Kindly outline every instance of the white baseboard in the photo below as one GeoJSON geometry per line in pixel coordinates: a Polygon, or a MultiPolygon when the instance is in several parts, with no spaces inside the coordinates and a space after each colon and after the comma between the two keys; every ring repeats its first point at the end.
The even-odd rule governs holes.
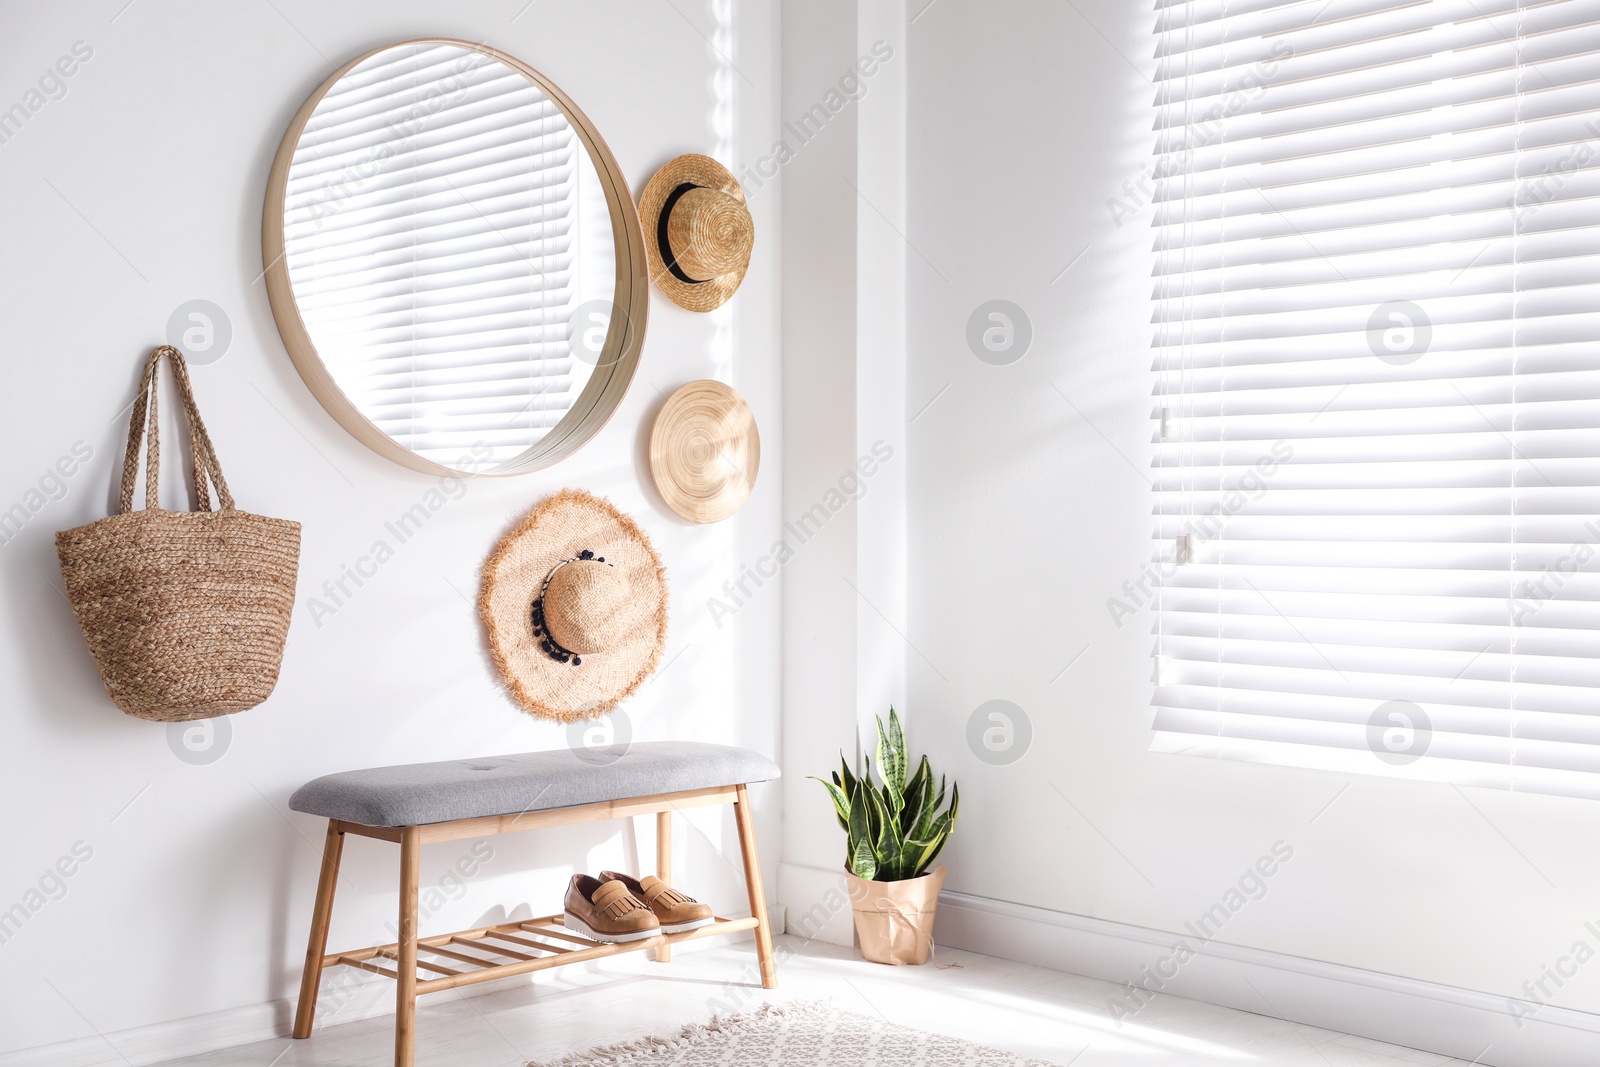
{"type": "MultiPolygon", "coordinates": [[[[1600,1015],[1548,1005],[1517,1020],[1509,1003],[1500,996],[1261,950],[1189,938],[1196,955],[1160,988],[1165,993],[1403,1045],[1494,1067],[1591,1067],[1600,1061],[1600,1015]]],[[[1142,978],[1144,968],[1169,955],[1177,935],[1130,925],[946,891],[941,897],[936,934],[938,943],[1123,984],[1142,978]]],[[[1,1067],[136,1067],[287,1035],[294,1003],[282,1000],[2,1054],[1,1067]]],[[[788,905],[772,908],[773,927],[846,947],[853,944],[853,918],[837,872],[779,864],[780,899],[788,905]]],[[[383,978],[361,976],[347,985],[325,987],[319,1006],[319,1028],[393,1013],[393,986],[383,978]]],[[[526,977],[429,996],[431,1002],[498,991],[526,977]]],[[[679,951],[707,947],[710,940],[680,945],[679,951]]],[[[1124,1028],[1141,1024],[1136,1015],[1122,1019],[1124,1028]]]]}
{"type": "MultiPolygon", "coordinates": [[[[1593,1067],[1600,1059],[1600,1015],[1552,1006],[1522,1005],[1520,1020],[1505,997],[1261,950],[1183,937],[1195,954],[1158,988],[1165,993],[1405,1046],[1495,1067],[1593,1067]]],[[[941,895],[936,928],[937,943],[1123,984],[1143,980],[1149,968],[1170,955],[1181,935],[947,891],[941,895]]],[[[1121,1016],[1121,1027],[1139,1026],[1138,1016],[1121,1016]]],[[[1109,1018],[1118,1018],[1109,1001],[1104,1010],[1109,1018]]]]}
{"type": "Polygon", "coordinates": [[[2,1067],[96,1067],[131,1064],[136,1067],[175,1058],[209,1052],[286,1035],[289,1027],[283,1020],[293,1014],[293,1002],[284,1000],[252,1005],[95,1036],[89,1036],[0,1054],[2,1067]]]}
{"type": "MultiPolygon", "coordinates": [[[[289,1037],[295,1005],[290,998],[149,1025],[0,1054],[0,1067],[137,1067],[272,1039],[289,1037]]],[[[319,1002],[316,1033],[326,1027],[394,1013],[394,983],[375,975],[346,981],[340,970],[352,975],[360,973],[348,968],[329,970],[319,1002]],[[331,985],[343,979],[349,984],[331,985]]],[[[513,978],[429,996],[430,1003],[502,990],[526,978],[513,978]]]]}
{"type": "Polygon", "coordinates": [[[781,862],[778,867],[778,898],[785,903],[786,925],[775,927],[795,935],[845,947],[854,946],[854,922],[847,891],[847,883],[842,869],[827,870],[781,862]]]}
{"type": "MultiPolygon", "coordinates": [[[[274,1038],[289,1039],[295,1005],[293,999],[284,999],[35,1047],[0,1054],[0,1067],[144,1067],[176,1058],[207,1053],[274,1038]]],[[[330,968],[324,977],[312,1042],[324,1028],[395,1013],[395,987],[391,980],[349,968],[330,968]]],[[[465,997],[485,995],[535,981],[532,976],[523,975],[427,995],[422,1003],[431,1005],[465,997]]],[[[684,954],[751,940],[753,934],[745,933],[685,942],[675,947],[675,953],[684,954]]],[[[784,916],[782,906],[768,908],[774,929],[783,930],[784,916]]]]}

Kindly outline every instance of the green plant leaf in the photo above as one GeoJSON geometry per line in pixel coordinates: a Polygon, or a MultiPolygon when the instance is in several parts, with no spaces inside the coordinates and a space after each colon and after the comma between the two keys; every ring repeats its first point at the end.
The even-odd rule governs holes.
{"type": "MultiPolygon", "coordinates": [[[[920,850],[916,860],[916,870],[909,878],[920,874],[933,864],[943,850],[949,838],[953,833],[960,806],[959,784],[952,784],[950,808],[931,820],[926,832],[915,836],[914,846],[920,850]]],[[[908,848],[913,846],[913,842],[908,842],[908,848]]]]}
{"type": "Polygon", "coordinates": [[[858,780],[852,772],[841,751],[841,762],[840,775],[842,780],[840,784],[847,797],[852,796],[856,789],[858,780]]]}
{"type": "Polygon", "coordinates": [[[912,796],[921,789],[925,781],[930,787],[932,783],[932,776],[931,767],[927,756],[923,756],[920,761],[915,772],[907,782],[906,791],[908,797],[912,796]]]}
{"type": "MultiPolygon", "coordinates": [[[[946,796],[946,785],[942,776],[939,789],[922,812],[918,822],[908,832],[908,836],[920,839],[928,839],[931,834],[933,824],[945,802],[946,796]]],[[[930,788],[931,786],[931,771],[930,773],[930,788]]]]}
{"type": "MultiPolygon", "coordinates": [[[[878,739],[877,754],[880,774],[882,778],[889,810],[897,816],[903,807],[906,775],[906,767],[903,732],[897,747],[886,730],[881,716],[876,721],[878,739]]],[[[898,720],[891,708],[891,718],[895,732],[899,731],[898,720]]]]}
{"type": "Polygon", "coordinates": [[[936,819],[926,840],[932,847],[920,860],[924,868],[933,864],[942,852],[949,839],[953,835],[956,819],[959,812],[958,790],[953,799],[951,808],[936,819]]]}
{"type": "Polygon", "coordinates": [[[936,820],[932,835],[933,848],[922,860],[924,867],[931,866],[942,852],[953,832],[953,820],[949,811],[936,820]]]}
{"type": "Polygon", "coordinates": [[[902,866],[904,878],[915,878],[924,873],[941,848],[945,837],[928,840],[913,839],[906,842],[906,851],[902,866]]]}
{"type": "Polygon", "coordinates": [[[925,818],[929,818],[928,811],[932,806],[934,798],[931,768],[927,757],[923,756],[916,772],[908,783],[906,789],[906,802],[900,818],[902,830],[908,838],[916,835],[916,831],[925,818]]]}
{"type": "MultiPolygon", "coordinates": [[[[859,797],[866,813],[866,837],[869,842],[875,844],[881,830],[881,824],[877,815],[882,809],[881,798],[876,787],[871,784],[870,778],[864,776],[858,782],[858,788],[852,800],[853,805],[859,797]]],[[[870,761],[867,766],[870,775],[870,761]]]]}
{"type": "Polygon", "coordinates": [[[861,878],[870,880],[875,879],[878,872],[878,865],[870,846],[867,841],[863,839],[855,845],[850,857],[850,869],[852,873],[861,878]]]}
{"type": "Polygon", "coordinates": [[[812,780],[819,781],[828,791],[834,803],[837,818],[842,828],[848,832],[848,823],[850,802],[841,789],[836,785],[811,775],[812,780]]]}
{"type": "Polygon", "coordinates": [[[889,739],[891,746],[896,752],[898,765],[901,769],[902,789],[903,787],[905,774],[910,765],[910,760],[905,731],[895,709],[891,705],[889,721],[889,739]]]}
{"type": "Polygon", "coordinates": [[[873,821],[876,825],[877,835],[874,841],[874,848],[880,872],[890,879],[894,878],[902,861],[903,844],[898,823],[882,804],[882,800],[876,791],[865,791],[865,795],[870,797],[874,808],[873,821]]]}
{"type": "Polygon", "coordinates": [[[927,849],[919,855],[919,868],[917,872],[920,875],[933,866],[942,852],[950,836],[948,832],[940,832],[935,838],[927,849]]]}
{"type": "Polygon", "coordinates": [[[873,842],[869,802],[870,790],[858,790],[851,800],[848,816],[848,826],[847,863],[851,871],[859,877],[873,878],[877,870],[877,860],[872,848],[873,842]]]}

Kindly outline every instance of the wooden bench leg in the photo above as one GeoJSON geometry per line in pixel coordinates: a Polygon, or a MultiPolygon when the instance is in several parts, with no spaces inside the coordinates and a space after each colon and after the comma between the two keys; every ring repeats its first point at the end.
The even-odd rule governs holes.
{"type": "Polygon", "coordinates": [[[740,785],[736,789],[735,817],[738,830],[751,910],[758,923],[754,933],[763,988],[777,988],[776,968],[761,872],[757,853],[752,816],[746,786],[740,785]]]}
{"type": "Polygon", "coordinates": [[[418,940],[418,910],[421,830],[417,825],[402,830],[399,894],[396,1027],[395,1032],[395,1067],[414,1067],[418,940]]]}
{"type": "Polygon", "coordinates": [[[292,1035],[295,1039],[308,1038],[312,1031],[329,930],[333,902],[344,842],[344,832],[336,821],[329,820],[326,835],[300,992],[292,1035]]]}
{"type": "MultiPolygon", "coordinates": [[[[672,814],[670,810],[657,812],[657,850],[656,877],[668,885],[672,885],[672,814]]],[[[672,950],[670,945],[661,945],[654,950],[654,958],[656,962],[670,962],[672,950]]]]}

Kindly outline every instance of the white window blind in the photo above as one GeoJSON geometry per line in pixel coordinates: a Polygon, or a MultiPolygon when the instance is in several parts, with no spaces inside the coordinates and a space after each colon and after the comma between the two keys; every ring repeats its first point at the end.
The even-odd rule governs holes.
{"type": "Polygon", "coordinates": [[[1600,0],[1309,0],[1162,0],[1156,5],[1155,368],[1156,709],[1156,750],[1600,797],[1600,0]]]}
{"type": "Polygon", "coordinates": [[[471,451],[491,465],[516,458],[559,421],[592,374],[593,361],[574,358],[574,313],[588,301],[610,301],[615,283],[611,224],[599,176],[567,118],[542,90],[518,72],[488,56],[460,46],[429,44],[385,51],[350,70],[324,97],[308,122],[292,161],[285,202],[287,266],[302,316],[325,364],[348,396],[380,429],[413,451],[449,466],[471,451]]]}

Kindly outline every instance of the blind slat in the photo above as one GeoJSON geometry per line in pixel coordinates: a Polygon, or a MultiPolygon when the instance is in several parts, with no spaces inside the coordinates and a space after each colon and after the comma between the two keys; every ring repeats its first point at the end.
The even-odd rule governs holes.
{"type": "Polygon", "coordinates": [[[1163,0],[1156,5],[1152,310],[1152,540],[1146,569],[1107,603],[1114,619],[1150,607],[1155,645],[1153,750],[1600,797],[1600,31],[1600,0],[1330,0],[1163,0]]]}

